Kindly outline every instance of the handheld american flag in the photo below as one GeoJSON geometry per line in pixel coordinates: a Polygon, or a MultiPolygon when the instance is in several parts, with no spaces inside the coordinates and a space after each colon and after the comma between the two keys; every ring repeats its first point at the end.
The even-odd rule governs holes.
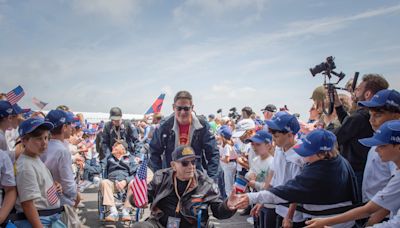
{"type": "Polygon", "coordinates": [[[13,105],[17,103],[25,94],[25,93],[22,87],[19,85],[14,89],[7,93],[6,96],[7,100],[13,105]]]}
{"type": "Polygon", "coordinates": [[[135,206],[140,208],[141,207],[145,206],[148,202],[147,189],[147,158],[145,157],[138,170],[137,174],[136,174],[132,184],[130,186],[133,193],[135,206]]]}
{"type": "Polygon", "coordinates": [[[34,97],[32,99],[32,103],[34,104],[39,108],[40,108],[41,111],[48,103],[41,101],[38,99],[34,97]]]}

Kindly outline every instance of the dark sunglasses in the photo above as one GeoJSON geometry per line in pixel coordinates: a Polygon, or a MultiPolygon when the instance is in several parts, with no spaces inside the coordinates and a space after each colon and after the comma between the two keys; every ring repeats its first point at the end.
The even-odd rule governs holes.
{"type": "Polygon", "coordinates": [[[187,167],[190,163],[193,165],[197,164],[196,163],[196,160],[192,160],[190,161],[183,161],[179,162],[181,163],[183,167],[187,167]]]}
{"type": "Polygon", "coordinates": [[[177,106],[175,107],[177,111],[182,111],[183,109],[186,113],[187,112],[193,107],[189,106],[177,106]]]}
{"type": "Polygon", "coordinates": [[[276,130],[269,128],[269,132],[272,134],[280,133],[283,134],[287,134],[288,132],[289,131],[284,131],[276,130]]]}

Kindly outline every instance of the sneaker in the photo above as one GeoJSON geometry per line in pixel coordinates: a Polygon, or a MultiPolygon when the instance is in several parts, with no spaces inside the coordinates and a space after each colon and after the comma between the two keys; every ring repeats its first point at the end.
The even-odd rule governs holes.
{"type": "Polygon", "coordinates": [[[79,184],[79,191],[82,192],[87,188],[92,185],[92,182],[88,181],[89,180],[84,180],[83,182],[79,184]]]}
{"type": "Polygon", "coordinates": [[[107,222],[117,222],[119,220],[119,216],[118,213],[110,213],[104,220],[107,222]]]}
{"type": "Polygon", "coordinates": [[[253,225],[254,225],[254,218],[252,217],[250,217],[246,219],[247,222],[253,225]]]}
{"type": "Polygon", "coordinates": [[[124,221],[131,221],[132,219],[132,218],[128,211],[127,211],[123,209],[122,211],[122,215],[121,220],[124,221]]]}

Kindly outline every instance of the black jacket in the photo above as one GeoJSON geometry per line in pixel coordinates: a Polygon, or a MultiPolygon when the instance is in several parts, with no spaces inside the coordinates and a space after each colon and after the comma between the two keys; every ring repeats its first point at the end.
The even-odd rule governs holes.
{"type": "MultiPolygon", "coordinates": [[[[201,157],[196,166],[200,170],[205,169],[211,178],[216,178],[217,176],[219,164],[219,153],[214,135],[210,133],[210,128],[207,121],[199,117],[194,117],[192,123],[195,127],[191,141],[191,146],[194,150],[196,155],[201,157]]],[[[172,115],[162,123],[155,131],[152,139],[149,145],[150,147],[150,166],[154,172],[160,169],[170,167],[171,155],[175,148],[176,141],[175,136],[175,132],[173,129],[175,121],[175,117],[172,115]]]]}
{"type": "Polygon", "coordinates": [[[338,106],[340,107],[336,107],[336,112],[340,122],[341,122],[341,126],[334,130],[339,145],[339,149],[342,155],[348,160],[355,172],[363,172],[364,170],[367,159],[367,157],[370,147],[366,147],[359,143],[359,139],[370,137],[373,135],[373,130],[369,122],[370,116],[368,110],[364,108],[360,108],[350,115],[344,110],[343,106],[338,106]]]}
{"type": "Polygon", "coordinates": [[[107,171],[106,176],[105,178],[110,180],[114,182],[115,181],[119,181],[126,180],[128,184],[133,179],[137,169],[138,169],[138,165],[135,160],[133,155],[128,154],[130,155],[124,155],[121,159],[121,160],[116,159],[112,154],[107,160],[106,173],[107,171]]]}
{"type": "Polygon", "coordinates": [[[356,178],[354,172],[349,164],[340,154],[338,157],[328,160],[321,160],[304,166],[302,171],[293,179],[288,181],[286,184],[269,189],[275,195],[290,202],[305,204],[322,205],[330,205],[350,201],[354,204],[357,204],[361,202],[361,197],[359,193],[356,178]]]}
{"type": "MultiPolygon", "coordinates": [[[[194,181],[190,185],[187,191],[182,195],[181,200],[182,204],[181,205],[180,212],[193,226],[190,227],[197,227],[196,220],[196,216],[192,214],[194,204],[191,198],[192,195],[205,195],[203,203],[210,207],[214,217],[218,219],[226,219],[232,217],[236,211],[229,210],[226,204],[226,201],[221,201],[218,187],[213,180],[204,173],[198,170],[196,170],[194,181]]],[[[157,220],[163,216],[163,212],[157,207],[158,202],[170,194],[174,189],[173,181],[174,173],[171,167],[166,169],[160,170],[155,173],[152,181],[148,185],[148,195],[149,203],[151,203],[151,217],[157,220]]],[[[208,220],[208,213],[202,213],[201,227],[206,227],[208,220]]],[[[174,211],[176,207],[169,209],[174,211]]]]}
{"type": "Polygon", "coordinates": [[[106,123],[102,133],[102,151],[101,149],[102,154],[99,154],[100,158],[101,159],[106,158],[111,155],[112,147],[115,143],[118,137],[116,133],[116,131],[118,131],[120,135],[120,139],[124,140],[128,145],[128,151],[132,153],[133,153],[135,148],[134,149],[135,143],[139,142],[138,141],[138,134],[136,128],[129,121],[125,120],[124,120],[118,129],[113,130],[113,126],[111,121],[106,123]]]}

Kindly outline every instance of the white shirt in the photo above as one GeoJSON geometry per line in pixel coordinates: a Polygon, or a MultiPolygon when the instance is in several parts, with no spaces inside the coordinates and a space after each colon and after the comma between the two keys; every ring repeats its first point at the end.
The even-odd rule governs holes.
{"type": "Polygon", "coordinates": [[[377,192],[381,190],[386,186],[390,179],[392,175],[394,175],[396,169],[396,165],[392,162],[383,162],[380,157],[376,150],[376,145],[369,150],[366,164],[364,172],[362,187],[362,192],[363,202],[368,202],[377,192]]]}
{"type": "Polygon", "coordinates": [[[371,201],[384,208],[390,211],[391,211],[391,217],[392,217],[397,213],[400,208],[400,199],[399,201],[400,193],[400,170],[398,169],[397,169],[394,176],[391,178],[387,185],[372,198],[371,201]]]}
{"type": "MultiPolygon", "coordinates": [[[[304,161],[292,148],[285,152],[280,148],[276,147],[273,161],[273,165],[274,175],[270,184],[275,187],[280,185],[284,185],[288,181],[295,178],[299,174],[301,170],[304,165],[304,161]]],[[[288,212],[288,208],[284,206],[278,205],[276,207],[276,213],[284,218],[288,212]]],[[[293,222],[300,222],[304,221],[302,213],[296,211],[293,218],[293,222]]]]}
{"type": "Polygon", "coordinates": [[[5,137],[5,133],[4,131],[0,129],[0,149],[5,151],[9,150],[8,147],[7,142],[5,137]]]}
{"type": "MultiPolygon", "coordinates": [[[[5,186],[16,186],[14,171],[13,163],[11,161],[8,154],[7,155],[7,151],[4,151],[0,150],[0,188],[4,187],[5,186]]],[[[0,206],[1,208],[1,204],[0,206]]]]}
{"type": "Polygon", "coordinates": [[[389,220],[389,221],[373,225],[373,228],[396,228],[400,227],[400,209],[395,216],[389,220]]]}
{"type": "Polygon", "coordinates": [[[246,175],[247,180],[250,176],[250,175],[255,174],[256,176],[256,182],[260,182],[264,183],[265,182],[265,178],[268,176],[271,171],[273,166],[273,162],[274,158],[271,156],[270,156],[265,159],[261,159],[261,157],[259,156],[255,156],[257,157],[253,158],[252,165],[250,168],[249,172],[246,175]]]}
{"type": "Polygon", "coordinates": [[[72,162],[71,155],[68,149],[62,141],[54,139],[50,139],[47,150],[41,155],[41,159],[46,166],[50,171],[53,177],[54,181],[58,182],[62,185],[63,193],[61,197],[61,203],[62,205],[66,204],[70,205],[74,205],[74,200],[76,199],[77,191],[77,187],[74,179],[72,167],[72,162]]]}
{"type": "Polygon", "coordinates": [[[22,212],[21,202],[33,200],[35,206],[37,210],[51,209],[55,209],[60,207],[60,202],[59,198],[55,196],[54,186],[54,182],[50,172],[42,162],[39,157],[31,157],[21,153],[17,161],[17,168],[16,179],[18,195],[15,207],[18,212],[22,212]]]}

